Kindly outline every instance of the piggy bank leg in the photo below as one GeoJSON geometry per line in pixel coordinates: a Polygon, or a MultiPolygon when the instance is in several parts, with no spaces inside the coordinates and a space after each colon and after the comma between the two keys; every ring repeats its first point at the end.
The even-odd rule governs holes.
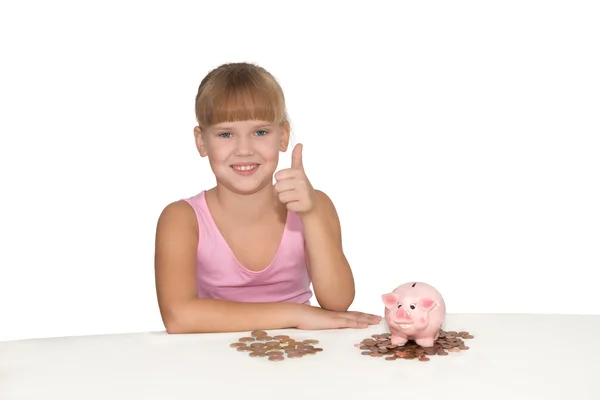
{"type": "Polygon", "coordinates": [[[415,339],[415,341],[419,346],[424,347],[433,347],[435,342],[435,339],[432,337],[421,337],[423,338],[415,339]]]}
{"type": "Polygon", "coordinates": [[[406,337],[401,336],[397,334],[392,334],[391,338],[390,339],[392,345],[403,346],[408,341],[406,337]]]}

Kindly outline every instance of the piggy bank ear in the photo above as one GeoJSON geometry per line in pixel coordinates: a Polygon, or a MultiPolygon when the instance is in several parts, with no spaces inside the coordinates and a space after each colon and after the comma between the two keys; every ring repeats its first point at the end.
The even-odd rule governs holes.
{"type": "Polygon", "coordinates": [[[391,293],[388,293],[381,296],[386,308],[391,309],[397,308],[398,299],[396,298],[395,294],[391,293]]]}
{"type": "Polygon", "coordinates": [[[428,298],[422,298],[419,302],[419,304],[420,308],[424,311],[430,311],[434,309],[438,306],[438,304],[434,299],[428,298]]]}

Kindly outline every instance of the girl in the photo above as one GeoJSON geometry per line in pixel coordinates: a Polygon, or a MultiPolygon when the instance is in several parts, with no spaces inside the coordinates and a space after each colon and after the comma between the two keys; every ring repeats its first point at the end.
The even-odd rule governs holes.
{"type": "Polygon", "coordinates": [[[293,148],[291,168],[279,171],[273,185],[273,175],[278,165],[279,153],[287,150],[290,137],[290,128],[282,89],[271,74],[261,67],[244,62],[221,65],[209,73],[201,82],[196,98],[195,110],[198,124],[194,129],[196,147],[202,157],[207,157],[217,182],[216,186],[189,198],[173,202],[164,208],[157,223],[155,251],[156,290],[163,323],[169,333],[225,332],[291,328],[306,329],[363,328],[381,321],[380,316],[347,311],[355,296],[353,275],[342,249],[340,223],[333,204],[326,194],[312,187],[303,169],[301,144],[293,148]],[[310,305],[311,281],[320,307],[310,305]]]}

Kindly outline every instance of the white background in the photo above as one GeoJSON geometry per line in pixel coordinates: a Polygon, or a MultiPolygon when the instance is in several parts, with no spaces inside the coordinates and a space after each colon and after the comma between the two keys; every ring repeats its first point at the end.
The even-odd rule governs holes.
{"type": "MultiPolygon", "coordinates": [[[[450,313],[545,313],[600,314],[596,277],[600,263],[600,27],[597,1],[519,1],[491,2],[313,2],[170,2],[3,2],[0,11],[1,62],[0,67],[0,164],[2,181],[0,203],[0,340],[56,336],[163,330],[155,298],[153,263],[155,225],[162,208],[169,202],[195,194],[215,184],[208,163],[198,155],[193,142],[194,98],[201,79],[212,68],[230,61],[254,61],[273,73],[284,89],[296,139],[304,144],[304,164],[312,184],[332,196],[341,218],[346,253],[355,274],[357,293],[352,309],[382,314],[381,294],[406,281],[419,280],[433,284],[443,293],[450,313]]],[[[282,155],[281,168],[290,165],[290,152],[282,155]]]]}

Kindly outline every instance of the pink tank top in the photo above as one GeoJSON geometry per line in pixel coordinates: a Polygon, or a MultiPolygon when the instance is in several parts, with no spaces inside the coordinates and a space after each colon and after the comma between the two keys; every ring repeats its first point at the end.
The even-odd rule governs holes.
{"type": "Polygon", "coordinates": [[[252,271],[246,268],[238,261],[213,220],[205,198],[205,190],[195,196],[185,199],[194,209],[197,217],[199,232],[196,271],[198,297],[244,302],[292,302],[309,304],[312,293],[305,259],[303,227],[299,216],[293,212],[288,212],[280,246],[271,264],[261,271],[252,271]]]}

